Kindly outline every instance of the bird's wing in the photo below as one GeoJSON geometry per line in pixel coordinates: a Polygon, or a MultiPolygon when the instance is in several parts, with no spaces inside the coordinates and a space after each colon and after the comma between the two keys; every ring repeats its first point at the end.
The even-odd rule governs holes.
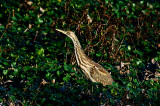
{"type": "Polygon", "coordinates": [[[94,66],[90,68],[90,74],[93,79],[97,82],[101,83],[105,86],[106,85],[111,85],[113,81],[113,79],[109,72],[102,67],[103,66],[98,65],[96,66],[94,66]]]}

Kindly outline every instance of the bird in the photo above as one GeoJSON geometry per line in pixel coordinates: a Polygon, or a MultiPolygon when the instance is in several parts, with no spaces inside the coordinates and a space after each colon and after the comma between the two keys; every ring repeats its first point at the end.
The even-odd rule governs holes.
{"type": "Polygon", "coordinates": [[[68,36],[72,41],[74,46],[74,50],[76,58],[77,63],[78,65],[81,69],[87,78],[91,80],[93,82],[95,82],[103,84],[103,86],[109,85],[113,85],[112,84],[114,81],[110,73],[104,68],[99,64],[95,62],[85,54],[84,50],[83,50],[79,41],[77,37],[74,32],[70,31],[66,31],[59,29],[55,29],[58,31],[68,36]]]}

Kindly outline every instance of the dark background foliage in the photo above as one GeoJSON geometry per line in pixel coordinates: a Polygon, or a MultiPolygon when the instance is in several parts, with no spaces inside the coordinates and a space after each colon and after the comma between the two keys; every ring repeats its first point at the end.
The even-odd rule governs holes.
{"type": "Polygon", "coordinates": [[[1,104],[9,105],[13,104],[32,105],[67,105],[128,105],[141,105],[158,104],[160,97],[160,87],[157,73],[159,73],[160,51],[160,5],[159,1],[146,1],[148,0],[134,2],[130,0],[107,0],[103,1],[99,0],[64,0],[50,0],[46,1],[40,0],[29,1],[23,0],[18,0],[14,1],[10,0],[1,0],[0,3],[0,55],[0,100],[1,104]],[[101,84],[93,83],[86,78],[75,62],[74,49],[71,39],[60,33],[55,31],[56,28],[61,29],[74,31],[79,39],[86,54],[95,61],[99,63],[106,69],[110,69],[115,82],[111,85],[103,87],[101,84]],[[123,66],[126,62],[127,65],[123,66]]]}

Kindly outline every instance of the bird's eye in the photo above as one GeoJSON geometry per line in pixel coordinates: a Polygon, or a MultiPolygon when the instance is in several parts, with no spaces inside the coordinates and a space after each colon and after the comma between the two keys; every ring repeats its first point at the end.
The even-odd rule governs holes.
{"type": "Polygon", "coordinates": [[[67,32],[68,36],[70,33],[71,32],[67,32]]]}

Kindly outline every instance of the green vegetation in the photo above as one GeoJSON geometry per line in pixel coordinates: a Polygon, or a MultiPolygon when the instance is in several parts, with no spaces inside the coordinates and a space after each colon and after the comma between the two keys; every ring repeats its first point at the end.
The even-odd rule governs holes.
{"type": "Polygon", "coordinates": [[[137,2],[133,2],[130,0],[106,0],[103,2],[100,0],[64,0],[49,0],[45,1],[41,0],[27,1],[25,2],[21,0],[1,0],[0,3],[0,70],[0,103],[6,105],[10,104],[35,105],[100,105],[104,104],[108,105],[155,105],[159,103],[160,97],[160,84],[159,77],[160,67],[158,66],[160,61],[160,14],[160,3],[156,1],[154,2],[147,2],[147,0],[137,2]],[[115,81],[112,86],[107,86],[103,87],[102,84],[94,83],[87,79],[75,62],[74,52],[72,41],[64,35],[55,31],[56,28],[75,31],[87,55],[107,69],[111,69],[112,75],[115,81]],[[121,63],[121,67],[117,68],[116,67],[121,63]],[[124,66],[123,63],[130,63],[124,66]],[[90,16],[91,19],[86,18],[90,16]]]}

